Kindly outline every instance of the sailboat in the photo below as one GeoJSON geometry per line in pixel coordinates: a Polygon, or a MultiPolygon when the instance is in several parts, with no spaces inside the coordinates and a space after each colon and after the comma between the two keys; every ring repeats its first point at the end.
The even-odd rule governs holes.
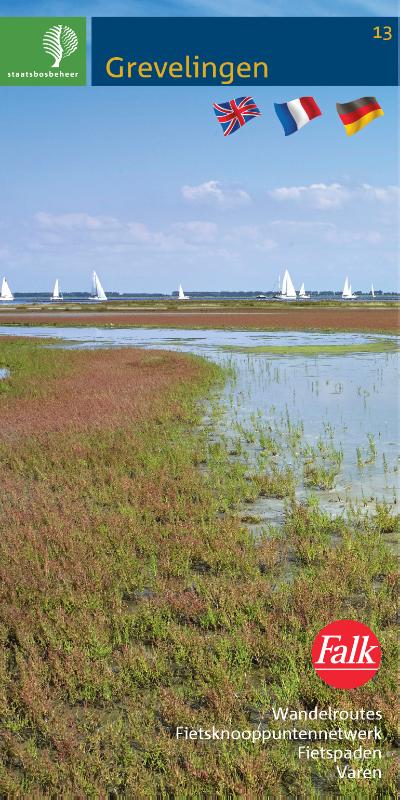
{"type": "Polygon", "coordinates": [[[357,296],[352,293],[352,288],[350,283],[349,282],[348,276],[346,276],[342,294],[342,299],[355,299],[356,297],[357,296]]]}
{"type": "Polygon", "coordinates": [[[3,277],[0,296],[0,301],[5,301],[3,302],[12,301],[14,298],[7,281],[6,277],[3,277]]]}
{"type": "Polygon", "coordinates": [[[59,281],[60,280],[56,279],[53,290],[53,293],[51,299],[53,301],[59,301],[63,299],[62,295],[60,292],[59,283],[59,281]]]}
{"type": "Polygon", "coordinates": [[[92,285],[93,287],[92,292],[91,299],[98,301],[107,301],[107,297],[102,286],[97,274],[94,270],[92,273],[92,285]]]}
{"type": "Polygon", "coordinates": [[[375,296],[374,286],[372,282],[371,287],[371,295],[373,299],[375,296]]]}
{"type": "Polygon", "coordinates": [[[190,299],[189,296],[185,295],[181,284],[179,285],[178,294],[178,299],[181,300],[186,300],[190,299]]]}
{"type": "Polygon", "coordinates": [[[310,297],[310,295],[305,293],[305,288],[304,281],[301,285],[299,293],[299,298],[302,299],[309,299],[310,297]]]}
{"type": "Polygon", "coordinates": [[[296,291],[289,273],[286,268],[283,278],[281,291],[278,295],[274,295],[276,299],[285,300],[296,300],[296,291]]]}

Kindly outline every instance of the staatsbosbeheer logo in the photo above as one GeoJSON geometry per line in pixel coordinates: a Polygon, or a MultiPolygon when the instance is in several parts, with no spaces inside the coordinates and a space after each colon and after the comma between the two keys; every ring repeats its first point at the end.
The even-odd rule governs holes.
{"type": "Polygon", "coordinates": [[[63,59],[73,54],[78,48],[78,38],[75,31],[70,26],[59,24],[53,26],[47,30],[43,37],[43,48],[47,54],[54,58],[54,63],[50,66],[57,68],[59,67],[63,59]]]}
{"type": "Polygon", "coordinates": [[[25,86],[80,86],[86,84],[86,17],[0,17],[0,85],[25,86]]]}
{"type": "Polygon", "coordinates": [[[336,620],[320,630],[314,640],[312,648],[312,664],[318,676],[327,684],[337,689],[352,689],[363,685],[373,678],[379,668],[381,660],[381,651],[380,644],[376,636],[368,626],[355,620],[336,620]]]}

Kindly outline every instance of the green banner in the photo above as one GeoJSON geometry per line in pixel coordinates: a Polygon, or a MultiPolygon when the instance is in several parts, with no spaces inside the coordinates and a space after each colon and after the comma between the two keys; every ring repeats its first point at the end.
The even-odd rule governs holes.
{"type": "Polygon", "coordinates": [[[74,86],[86,84],[86,17],[0,17],[0,85],[47,86],[55,85],[74,86]]]}

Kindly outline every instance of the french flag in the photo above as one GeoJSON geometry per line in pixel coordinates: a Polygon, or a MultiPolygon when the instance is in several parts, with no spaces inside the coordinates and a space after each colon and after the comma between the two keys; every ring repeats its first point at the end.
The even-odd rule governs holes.
{"type": "Polygon", "coordinates": [[[313,97],[303,97],[284,103],[278,104],[274,104],[276,113],[283,127],[286,136],[290,135],[297,131],[310,121],[315,118],[321,115],[321,112],[313,97]]]}

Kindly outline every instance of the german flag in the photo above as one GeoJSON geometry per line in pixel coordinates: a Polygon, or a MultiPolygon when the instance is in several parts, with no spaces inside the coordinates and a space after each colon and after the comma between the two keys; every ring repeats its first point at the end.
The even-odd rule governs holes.
{"type": "Polygon", "coordinates": [[[345,127],[347,135],[352,135],[358,132],[373,120],[383,115],[384,113],[375,97],[363,97],[344,104],[336,103],[337,111],[345,127]]]}

